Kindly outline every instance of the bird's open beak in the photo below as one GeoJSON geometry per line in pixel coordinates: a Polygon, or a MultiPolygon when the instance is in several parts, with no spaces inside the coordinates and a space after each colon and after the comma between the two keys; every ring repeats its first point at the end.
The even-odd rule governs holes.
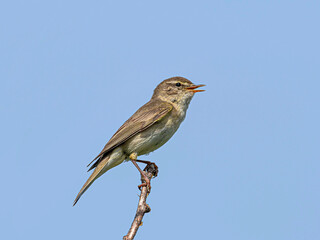
{"type": "Polygon", "coordinates": [[[198,92],[202,92],[206,90],[194,90],[200,87],[206,86],[202,84],[199,85],[195,85],[188,87],[184,88],[186,89],[193,92],[194,93],[198,92]]]}

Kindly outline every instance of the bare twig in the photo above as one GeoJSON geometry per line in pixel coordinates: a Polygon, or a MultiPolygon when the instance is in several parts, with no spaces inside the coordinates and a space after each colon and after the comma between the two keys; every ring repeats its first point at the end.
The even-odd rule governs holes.
{"type": "MultiPolygon", "coordinates": [[[[136,213],[134,219],[130,228],[126,236],[123,237],[123,240],[133,240],[139,228],[142,224],[142,220],[145,213],[147,213],[151,211],[151,209],[147,203],[146,202],[147,196],[148,198],[149,191],[147,186],[142,186],[141,188],[141,192],[140,196],[136,213]]],[[[153,163],[151,163],[146,166],[144,170],[143,170],[146,175],[151,182],[152,178],[157,176],[158,172],[158,170],[157,166],[153,163]]],[[[141,177],[141,182],[145,184],[145,181],[143,177],[141,177]]]]}

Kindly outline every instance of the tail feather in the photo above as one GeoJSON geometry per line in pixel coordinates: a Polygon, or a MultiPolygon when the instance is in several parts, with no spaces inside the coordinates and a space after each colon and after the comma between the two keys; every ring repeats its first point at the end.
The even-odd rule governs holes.
{"type": "Polygon", "coordinates": [[[86,190],[90,187],[92,183],[110,168],[106,167],[107,164],[110,157],[107,157],[103,159],[102,160],[96,167],[94,171],[90,176],[86,182],[81,189],[76,198],[74,201],[73,206],[75,205],[86,190]]]}

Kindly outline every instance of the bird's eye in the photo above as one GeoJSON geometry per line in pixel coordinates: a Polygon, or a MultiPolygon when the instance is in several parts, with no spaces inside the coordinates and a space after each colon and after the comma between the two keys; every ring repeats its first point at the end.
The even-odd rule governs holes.
{"type": "Polygon", "coordinates": [[[180,87],[181,85],[180,81],[179,83],[178,81],[176,84],[177,87],[180,87]]]}

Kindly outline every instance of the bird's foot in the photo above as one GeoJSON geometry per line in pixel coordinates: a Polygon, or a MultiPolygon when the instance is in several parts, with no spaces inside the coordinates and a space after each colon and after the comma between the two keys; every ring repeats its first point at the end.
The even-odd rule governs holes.
{"type": "Polygon", "coordinates": [[[146,172],[151,172],[152,174],[152,178],[153,178],[157,177],[158,173],[158,166],[153,162],[147,162],[149,163],[145,163],[147,164],[143,171],[146,172]]]}
{"type": "Polygon", "coordinates": [[[141,190],[142,187],[147,187],[147,191],[150,192],[151,191],[151,187],[150,180],[148,178],[144,178],[145,182],[139,185],[138,186],[138,187],[141,192],[142,188],[141,190]]]}

